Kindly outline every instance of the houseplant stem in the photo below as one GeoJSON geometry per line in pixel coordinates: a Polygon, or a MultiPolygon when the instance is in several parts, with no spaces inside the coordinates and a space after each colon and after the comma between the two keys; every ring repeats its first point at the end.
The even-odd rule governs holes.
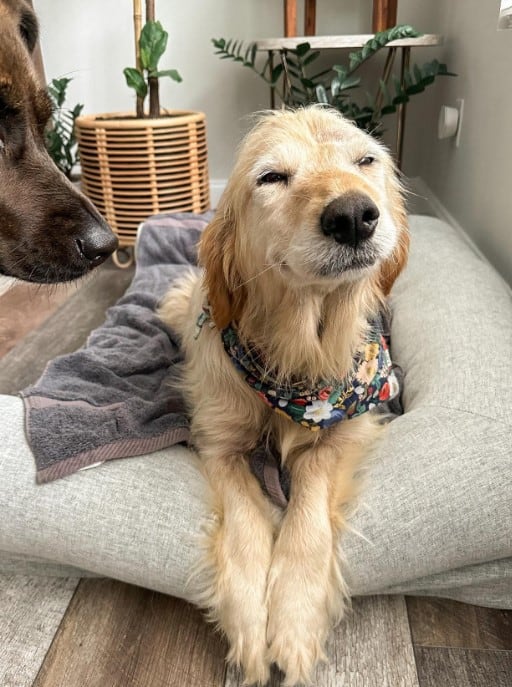
{"type": "MultiPolygon", "coordinates": [[[[160,116],[159,87],[159,82],[157,77],[148,77],[149,97],[149,114],[150,118],[155,118],[160,116]]],[[[155,20],[155,0],[146,0],[146,20],[147,22],[155,20]]]]}
{"type": "MultiPolygon", "coordinates": [[[[139,40],[142,26],[142,0],[133,0],[133,11],[135,46],[136,68],[140,71],[142,71],[139,40]]],[[[136,102],[136,114],[137,118],[142,118],[144,114],[143,98],[137,95],[136,102]]]]}

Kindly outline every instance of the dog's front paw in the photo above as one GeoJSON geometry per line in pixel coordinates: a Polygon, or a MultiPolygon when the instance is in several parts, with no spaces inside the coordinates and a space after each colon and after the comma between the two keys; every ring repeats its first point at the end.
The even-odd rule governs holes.
{"type": "Polygon", "coordinates": [[[230,647],[227,658],[228,662],[240,668],[243,671],[244,685],[254,685],[252,684],[264,685],[268,682],[270,675],[270,663],[266,638],[266,626],[258,627],[254,626],[246,629],[244,633],[240,632],[235,636],[227,637],[230,643],[230,647]]]}
{"type": "MultiPolygon", "coordinates": [[[[325,589],[312,580],[310,584],[306,585],[300,575],[287,574],[271,575],[268,599],[269,620],[267,627],[267,640],[269,644],[269,657],[286,675],[284,686],[289,687],[296,685],[310,685],[314,669],[318,662],[327,660],[324,651],[325,643],[333,621],[328,609],[328,595],[325,589]]],[[[274,566],[273,574],[277,572],[274,566]]]]}
{"type": "Polygon", "coordinates": [[[323,648],[328,628],[321,628],[318,637],[311,628],[292,626],[286,626],[282,623],[269,624],[268,639],[270,643],[269,652],[270,660],[275,663],[285,675],[284,687],[291,687],[298,685],[310,685],[314,668],[321,661],[327,661],[323,648]]]}

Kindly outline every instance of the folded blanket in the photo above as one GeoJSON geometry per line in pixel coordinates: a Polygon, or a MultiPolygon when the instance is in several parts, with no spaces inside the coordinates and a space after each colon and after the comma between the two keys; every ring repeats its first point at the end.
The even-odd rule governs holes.
{"type": "Polygon", "coordinates": [[[173,334],[155,314],[155,309],[172,281],[196,264],[196,246],[200,233],[213,216],[210,212],[203,215],[179,214],[154,216],[141,226],[136,249],[137,264],[134,280],[124,296],[108,311],[105,323],[91,334],[83,348],[74,353],[59,357],[49,363],[38,382],[22,392],[26,410],[26,428],[28,440],[35,458],[37,483],[45,483],[110,459],[144,454],[187,440],[189,436],[188,422],[183,411],[183,401],[170,382],[180,356],[178,344],[173,334]]]}

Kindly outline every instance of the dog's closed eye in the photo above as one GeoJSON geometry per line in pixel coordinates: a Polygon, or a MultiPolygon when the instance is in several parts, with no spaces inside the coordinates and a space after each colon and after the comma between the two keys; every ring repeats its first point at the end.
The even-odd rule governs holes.
{"type": "Polygon", "coordinates": [[[365,166],[369,166],[376,162],[376,158],[372,155],[365,155],[357,161],[357,165],[361,167],[365,166]]]}
{"type": "Polygon", "coordinates": [[[265,173],[258,177],[257,182],[258,185],[269,184],[283,183],[287,184],[289,180],[289,175],[283,172],[270,171],[265,173]]]}
{"type": "Polygon", "coordinates": [[[28,50],[32,52],[36,44],[38,37],[38,24],[34,15],[28,11],[24,11],[20,19],[19,30],[22,38],[27,46],[28,50]]]}

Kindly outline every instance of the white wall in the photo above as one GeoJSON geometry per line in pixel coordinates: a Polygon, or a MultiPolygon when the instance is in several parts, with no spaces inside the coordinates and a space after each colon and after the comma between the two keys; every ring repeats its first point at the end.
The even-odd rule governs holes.
{"type": "Polygon", "coordinates": [[[446,43],[440,55],[458,76],[441,80],[428,96],[410,104],[406,142],[405,170],[412,176],[418,175],[423,178],[443,204],[507,280],[512,283],[512,223],[511,202],[512,162],[512,30],[497,31],[500,0],[467,0],[462,1],[430,0],[429,29],[446,35],[446,43]],[[457,149],[451,140],[438,140],[436,134],[438,113],[442,104],[454,105],[457,98],[464,98],[465,106],[460,145],[457,149]]]}
{"type": "MultiPolygon", "coordinates": [[[[250,71],[228,61],[222,61],[214,55],[211,37],[232,37],[250,40],[283,34],[283,0],[188,0],[180,2],[157,0],[157,15],[170,35],[168,51],[162,59],[162,66],[178,68],[184,83],[176,84],[170,80],[161,81],[162,106],[167,108],[203,110],[207,114],[210,172],[212,179],[222,179],[228,177],[236,145],[247,126],[244,115],[269,106],[269,92],[264,83],[250,71]]],[[[134,96],[124,83],[123,68],[132,64],[134,59],[132,9],[131,0],[89,0],[85,2],[65,0],[34,0],[41,24],[43,50],[47,79],[68,74],[74,79],[69,88],[69,103],[83,102],[86,112],[130,110],[134,108],[134,96]]],[[[371,25],[372,0],[317,0],[317,34],[369,33],[371,25]]],[[[421,0],[402,0],[401,7],[404,22],[417,15],[422,23],[425,5],[421,0]]],[[[299,27],[303,16],[303,1],[298,2],[299,27]]]]}
{"type": "MultiPolygon", "coordinates": [[[[512,31],[496,32],[500,0],[399,0],[399,21],[412,24],[421,31],[443,33],[446,37],[446,47],[413,52],[413,57],[419,61],[443,57],[459,77],[443,80],[413,100],[409,108],[405,147],[405,170],[412,176],[420,175],[489,258],[508,279],[512,279],[512,236],[508,187],[512,178],[512,84],[509,76],[512,56],[512,31]],[[466,108],[460,149],[454,149],[451,142],[436,140],[436,123],[440,104],[453,104],[457,97],[465,97],[466,108]]],[[[179,68],[184,83],[162,82],[162,105],[167,108],[204,110],[207,116],[211,179],[226,179],[231,168],[235,147],[247,125],[244,115],[269,105],[268,89],[255,75],[236,64],[215,58],[210,41],[212,37],[237,37],[249,40],[279,35],[283,32],[282,0],[157,0],[157,15],[171,35],[168,49],[161,66],[179,68]]],[[[69,74],[75,78],[70,91],[70,103],[84,102],[86,113],[133,109],[134,99],[125,84],[122,69],[133,62],[132,3],[128,0],[34,0],[42,24],[43,48],[47,78],[69,74]]],[[[317,34],[368,33],[371,23],[371,0],[317,0],[317,34]]]]}
{"type": "MultiPolygon", "coordinates": [[[[228,61],[222,61],[214,55],[211,37],[252,39],[283,35],[283,0],[156,0],[157,17],[170,34],[168,51],[162,59],[161,67],[178,68],[184,83],[176,84],[170,80],[161,80],[162,106],[167,108],[203,110],[207,116],[210,174],[213,179],[227,177],[232,164],[234,150],[248,123],[242,119],[249,113],[269,106],[269,93],[264,83],[250,71],[228,61]]],[[[40,18],[43,50],[47,79],[64,75],[74,76],[69,91],[69,103],[83,102],[86,112],[132,110],[135,98],[125,84],[122,69],[134,62],[132,7],[130,0],[90,0],[86,2],[65,0],[34,0],[40,18]]],[[[370,19],[370,0],[365,3],[357,0],[318,0],[318,33],[356,33],[368,30],[370,19]]]]}

